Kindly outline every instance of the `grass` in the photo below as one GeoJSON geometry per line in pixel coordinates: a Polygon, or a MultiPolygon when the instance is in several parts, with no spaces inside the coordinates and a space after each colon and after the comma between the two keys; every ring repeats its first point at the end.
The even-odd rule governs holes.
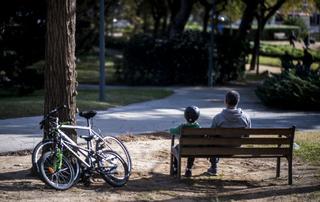
{"type": "MultiPolygon", "coordinates": [[[[87,53],[83,55],[81,55],[77,58],[76,67],[77,77],[77,81],[81,84],[98,84],[99,82],[99,57],[97,54],[87,53]]],[[[105,70],[106,81],[109,85],[110,84],[114,83],[115,77],[114,78],[115,68],[115,61],[120,59],[114,58],[116,57],[110,54],[111,55],[106,55],[105,70]]],[[[42,60],[33,64],[32,67],[36,69],[42,69],[46,63],[42,60]]]]}
{"type": "MultiPolygon", "coordinates": [[[[281,62],[280,58],[276,57],[260,56],[259,59],[259,63],[260,65],[264,65],[268,66],[277,67],[281,68],[281,62]]],[[[315,70],[320,66],[318,63],[314,62],[311,67],[314,71],[315,70]]],[[[251,55],[249,55],[249,60],[248,60],[250,63],[251,59],[251,55]]],[[[297,64],[297,60],[293,60],[294,64],[297,64]]]]}
{"type": "MultiPolygon", "coordinates": [[[[115,88],[106,90],[106,101],[104,102],[98,101],[98,90],[79,90],[79,93],[77,97],[77,106],[80,111],[91,109],[100,110],[105,110],[111,107],[128,105],[128,104],[140,102],[150,100],[163,98],[172,94],[172,91],[166,89],[152,88],[115,88]]],[[[43,114],[43,110],[44,90],[34,92],[32,95],[26,96],[1,96],[0,101],[0,119],[20,117],[40,115],[43,114]]]]}
{"type": "MultiPolygon", "coordinates": [[[[99,83],[99,60],[98,55],[87,54],[79,57],[79,61],[78,61],[76,66],[77,76],[77,80],[80,84],[84,83],[95,84],[99,83]]],[[[114,81],[114,75],[115,71],[114,64],[114,58],[107,56],[106,55],[105,71],[106,79],[107,83],[113,83],[114,81]]]]}
{"type": "Polygon", "coordinates": [[[261,65],[265,65],[272,66],[281,67],[281,60],[278,58],[268,57],[264,56],[260,56],[259,59],[259,61],[261,65]]]}
{"type": "Polygon", "coordinates": [[[318,131],[313,131],[311,132],[297,132],[295,139],[295,141],[300,147],[299,149],[294,151],[294,155],[312,164],[319,165],[320,165],[320,132],[318,131]]]}

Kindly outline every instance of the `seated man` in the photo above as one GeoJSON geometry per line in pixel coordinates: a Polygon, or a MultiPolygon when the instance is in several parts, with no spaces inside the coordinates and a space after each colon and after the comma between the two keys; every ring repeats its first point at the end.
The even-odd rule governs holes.
{"type": "MultiPolygon", "coordinates": [[[[237,108],[238,104],[240,100],[240,96],[238,92],[236,91],[229,91],[225,96],[225,101],[224,99],[225,107],[227,108],[224,109],[218,114],[213,118],[211,127],[214,128],[251,128],[251,122],[250,117],[239,108],[237,108]]],[[[210,158],[211,165],[212,166],[208,169],[207,174],[212,175],[216,175],[217,171],[217,164],[219,160],[218,158],[214,156],[210,158]]]]}

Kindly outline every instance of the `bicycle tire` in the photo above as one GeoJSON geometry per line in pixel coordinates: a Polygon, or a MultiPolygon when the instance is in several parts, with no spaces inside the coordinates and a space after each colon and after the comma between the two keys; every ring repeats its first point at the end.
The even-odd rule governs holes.
{"type": "Polygon", "coordinates": [[[51,140],[46,140],[38,143],[34,148],[32,152],[32,166],[33,172],[35,172],[40,178],[40,172],[39,165],[38,163],[41,158],[43,153],[45,153],[50,150],[51,146],[50,148],[47,147],[51,144],[53,144],[53,141],[51,140]],[[41,149],[45,149],[44,151],[41,149]]]}
{"type": "Polygon", "coordinates": [[[114,187],[120,187],[125,185],[129,179],[128,169],[127,165],[121,156],[116,153],[116,152],[109,150],[106,150],[99,152],[98,166],[98,170],[103,179],[109,184],[114,187]]]}
{"type": "Polygon", "coordinates": [[[52,152],[46,152],[42,157],[39,164],[40,164],[40,173],[42,178],[47,185],[55,189],[60,190],[66,190],[73,186],[75,181],[75,175],[73,167],[71,163],[66,156],[62,156],[62,167],[58,172],[54,171],[54,173],[50,173],[50,167],[52,170],[53,159],[52,159],[54,155],[52,152]],[[67,176],[68,177],[65,183],[60,183],[59,180],[66,177],[67,176]],[[55,176],[55,181],[54,179],[55,176]]]}
{"type": "MultiPolygon", "coordinates": [[[[103,145],[103,146],[106,150],[110,150],[114,151],[122,157],[125,161],[128,167],[128,172],[130,176],[131,174],[132,166],[132,162],[131,157],[127,148],[122,142],[119,138],[112,136],[104,136],[103,139],[104,142],[100,142],[102,143],[106,142],[109,144],[107,145],[103,145]],[[118,145],[112,145],[112,142],[116,143],[118,145]]],[[[101,150],[102,149],[104,148],[101,148],[101,145],[99,145],[101,150]]]]}
{"type": "MultiPolygon", "coordinates": [[[[32,155],[32,168],[35,173],[39,176],[41,180],[43,180],[41,177],[39,165],[39,161],[41,158],[43,153],[45,153],[52,150],[51,149],[52,147],[49,148],[49,145],[51,145],[55,143],[51,140],[47,140],[39,142],[33,150],[32,155]],[[42,149],[44,147],[45,147],[48,146],[44,152],[42,149]]],[[[80,175],[80,165],[77,159],[75,160],[77,161],[72,161],[72,164],[74,168],[75,172],[75,181],[77,181],[77,180],[80,175]]]]}

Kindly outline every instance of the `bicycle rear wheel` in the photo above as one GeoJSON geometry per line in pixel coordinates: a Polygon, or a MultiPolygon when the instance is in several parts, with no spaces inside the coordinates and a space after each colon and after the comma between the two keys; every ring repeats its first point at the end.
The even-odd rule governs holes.
{"type": "Polygon", "coordinates": [[[124,186],[127,182],[129,178],[128,169],[128,167],[124,160],[116,152],[108,150],[107,150],[102,151],[97,155],[99,156],[98,161],[98,170],[103,179],[108,183],[113,186],[116,187],[124,186]]]}
{"type": "Polygon", "coordinates": [[[75,174],[74,169],[71,163],[66,156],[62,156],[62,164],[61,169],[57,170],[52,169],[54,168],[55,154],[52,152],[48,152],[43,155],[43,156],[40,161],[39,165],[40,169],[40,173],[42,178],[46,184],[58,190],[64,190],[68,189],[74,184],[75,178],[75,174]]]}
{"type": "Polygon", "coordinates": [[[122,142],[121,140],[116,137],[112,136],[106,136],[104,137],[103,138],[103,142],[100,142],[97,150],[101,149],[104,150],[111,150],[115,152],[119,155],[124,159],[126,164],[127,164],[129,176],[131,173],[132,167],[132,163],[130,155],[126,147],[122,142]]]}

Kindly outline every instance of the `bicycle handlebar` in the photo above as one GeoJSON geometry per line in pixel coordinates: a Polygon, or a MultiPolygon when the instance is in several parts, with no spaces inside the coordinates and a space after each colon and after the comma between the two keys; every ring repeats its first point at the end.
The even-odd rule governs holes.
{"type": "Polygon", "coordinates": [[[42,121],[40,121],[39,126],[40,124],[40,129],[43,129],[45,122],[45,121],[61,110],[64,109],[68,108],[66,107],[68,106],[65,105],[57,107],[52,110],[46,115],[44,117],[42,121]]]}

